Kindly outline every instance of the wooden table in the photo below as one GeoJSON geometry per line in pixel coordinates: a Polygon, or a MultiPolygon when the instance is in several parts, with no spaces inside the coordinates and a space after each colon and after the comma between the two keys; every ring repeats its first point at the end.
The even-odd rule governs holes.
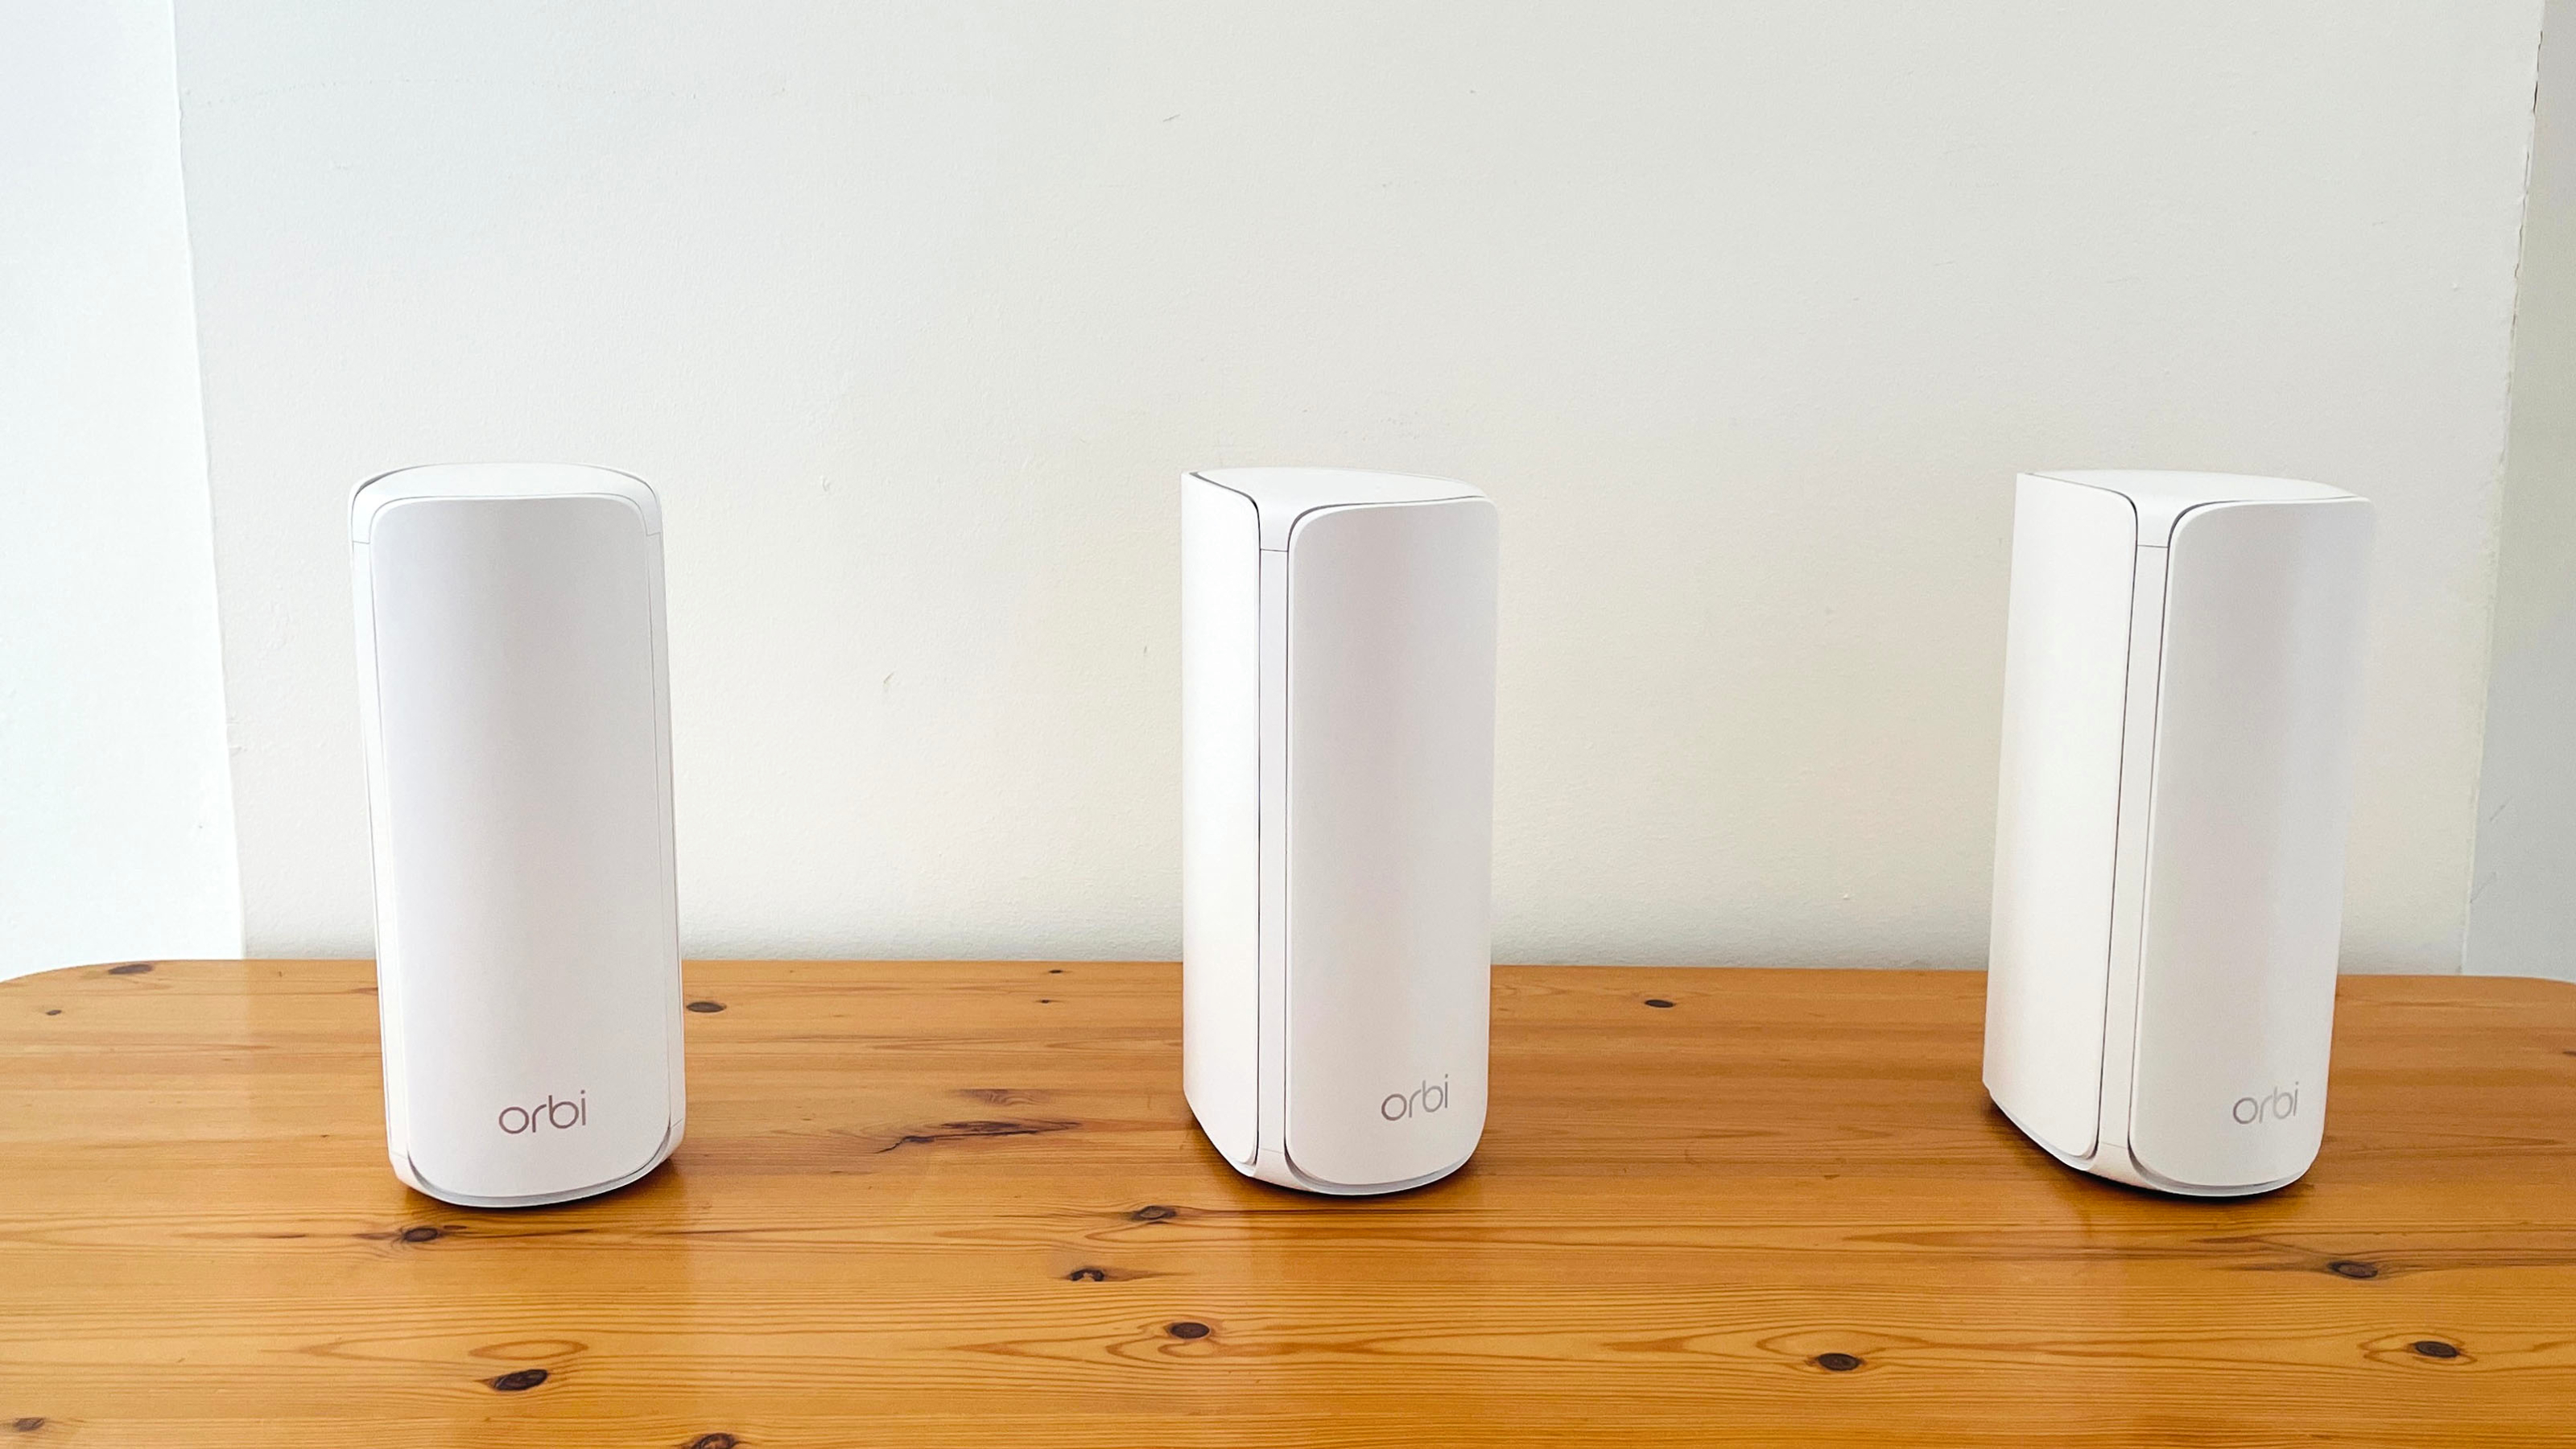
{"type": "Polygon", "coordinates": [[[509,1214],[459,1210],[407,1192],[384,1163],[371,971],[362,961],[88,967],[0,984],[0,1445],[1068,1446],[1759,1442],[2288,1444],[2576,1442],[2576,988],[2519,979],[2346,979],[2326,1150],[2305,1182],[2255,1202],[2168,1201],[2068,1173],[2021,1141],[1977,1085],[1982,980],[1976,974],[1576,968],[1499,969],[1491,1123],[1478,1158],[1452,1180],[1390,1200],[1322,1200],[1240,1180],[1197,1136],[1178,1089],[1178,970],[1164,963],[693,963],[690,1134],[669,1167],[606,1200],[509,1214]]]}

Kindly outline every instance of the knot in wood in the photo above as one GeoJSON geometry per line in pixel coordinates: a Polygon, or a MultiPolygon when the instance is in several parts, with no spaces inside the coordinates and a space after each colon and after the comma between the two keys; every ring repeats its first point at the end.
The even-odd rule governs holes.
{"type": "Polygon", "coordinates": [[[547,1381],[550,1376],[548,1370],[541,1368],[528,1368],[505,1373],[487,1381],[490,1387],[499,1392],[521,1392],[533,1389],[547,1381]]]}

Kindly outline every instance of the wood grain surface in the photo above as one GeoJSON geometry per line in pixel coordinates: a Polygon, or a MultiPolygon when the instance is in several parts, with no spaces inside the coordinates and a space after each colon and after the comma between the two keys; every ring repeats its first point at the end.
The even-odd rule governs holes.
{"type": "Polygon", "coordinates": [[[282,1446],[1480,1445],[1542,1443],[2568,1444],[2576,1439],[2576,988],[2502,979],[2346,978],[2323,1159],[2303,1183],[2254,1202],[2171,1201],[2079,1176],[2047,1161],[1989,1107],[1978,1084],[1982,977],[1967,973],[1568,968],[1498,969],[1491,1121],[1478,1157],[1456,1178],[1397,1198],[1329,1201],[1241,1180],[1198,1137],[1178,1089],[1178,969],[1163,963],[692,963],[689,1136],[668,1167],[605,1200],[505,1214],[451,1208],[401,1188],[384,1162],[372,974],[362,961],[88,967],[0,984],[0,1445],[282,1446]]]}

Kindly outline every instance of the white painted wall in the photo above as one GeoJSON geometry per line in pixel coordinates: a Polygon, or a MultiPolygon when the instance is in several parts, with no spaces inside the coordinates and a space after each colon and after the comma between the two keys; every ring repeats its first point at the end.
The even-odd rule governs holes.
{"type": "Polygon", "coordinates": [[[2520,276],[2508,466],[2500,515],[2492,668],[2466,964],[2471,972],[2576,978],[2576,0],[2549,0],[2520,276]]]}
{"type": "Polygon", "coordinates": [[[0,978],[68,964],[157,956],[238,956],[242,942],[182,192],[169,0],[8,1],[0,4],[0,344],[0,978]]]}
{"type": "Polygon", "coordinates": [[[1177,944],[1176,474],[1195,465],[1316,461],[1452,474],[1489,488],[1506,518],[1496,944],[1501,959],[1883,964],[1980,961],[1986,920],[2012,471],[2021,467],[2197,467],[2315,476],[2378,500],[2381,544],[2348,939],[2357,967],[2456,970],[2461,952],[2537,0],[2239,5],[1381,4],[289,4],[182,5],[181,76],[250,947],[258,953],[365,951],[368,880],[340,510],[354,481],[398,463],[496,456],[597,460],[645,474],[666,496],[685,934],[700,954],[1171,955],[1177,944]]]}

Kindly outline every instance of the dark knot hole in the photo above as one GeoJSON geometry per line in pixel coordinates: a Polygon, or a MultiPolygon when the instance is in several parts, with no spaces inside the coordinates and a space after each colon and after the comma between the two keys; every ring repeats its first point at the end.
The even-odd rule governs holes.
{"type": "Polygon", "coordinates": [[[548,1370],[541,1368],[529,1368],[509,1372],[488,1380],[489,1386],[498,1392],[521,1392],[533,1389],[547,1381],[550,1375],[548,1370]]]}

